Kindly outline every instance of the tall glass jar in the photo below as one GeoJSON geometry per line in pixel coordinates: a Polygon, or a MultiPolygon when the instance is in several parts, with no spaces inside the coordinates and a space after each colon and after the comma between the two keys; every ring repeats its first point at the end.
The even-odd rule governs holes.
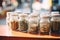
{"type": "Polygon", "coordinates": [[[22,32],[27,32],[28,26],[27,18],[27,14],[23,13],[21,14],[19,14],[19,26],[18,30],[22,32]]]}
{"type": "Polygon", "coordinates": [[[42,16],[40,19],[40,31],[39,31],[41,35],[49,35],[50,29],[50,23],[49,16],[42,16]]]}
{"type": "Polygon", "coordinates": [[[10,26],[12,30],[17,30],[18,26],[18,14],[14,12],[13,12],[10,17],[10,26]]]}
{"type": "Polygon", "coordinates": [[[51,21],[51,35],[58,36],[60,36],[60,14],[57,12],[52,12],[54,13],[50,16],[52,16],[51,21]]]}
{"type": "Polygon", "coordinates": [[[29,15],[28,24],[29,28],[28,26],[28,33],[34,34],[38,34],[38,23],[39,19],[38,21],[38,15],[36,15],[32,13],[32,14],[29,15]]]}

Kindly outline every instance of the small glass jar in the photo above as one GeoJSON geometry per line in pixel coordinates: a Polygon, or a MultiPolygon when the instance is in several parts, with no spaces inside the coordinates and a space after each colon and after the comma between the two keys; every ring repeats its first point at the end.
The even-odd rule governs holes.
{"type": "Polygon", "coordinates": [[[18,26],[18,14],[14,12],[13,12],[10,17],[10,26],[12,30],[17,30],[18,26]]]}
{"type": "Polygon", "coordinates": [[[10,15],[14,12],[7,12],[6,18],[6,22],[7,26],[10,26],[10,23],[9,25],[10,21],[10,15]]]}
{"type": "Polygon", "coordinates": [[[38,15],[32,13],[32,14],[29,15],[28,24],[29,28],[28,26],[28,33],[34,34],[38,34],[38,23],[39,19],[38,21],[38,15]]]}
{"type": "Polygon", "coordinates": [[[40,18],[40,32],[39,30],[40,34],[41,35],[49,35],[50,31],[50,23],[49,16],[45,16],[47,15],[43,16],[40,18]]]}
{"type": "Polygon", "coordinates": [[[52,16],[51,19],[51,35],[55,36],[59,36],[60,34],[60,16],[59,12],[53,12],[51,16],[52,16]]]}
{"type": "Polygon", "coordinates": [[[28,26],[27,17],[28,15],[24,13],[20,14],[19,15],[19,25],[18,30],[22,32],[27,32],[28,26]]]}

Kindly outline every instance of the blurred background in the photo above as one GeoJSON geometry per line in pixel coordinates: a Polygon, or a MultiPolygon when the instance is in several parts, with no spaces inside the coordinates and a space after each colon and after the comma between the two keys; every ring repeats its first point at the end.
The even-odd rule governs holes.
{"type": "Polygon", "coordinates": [[[46,5],[50,6],[48,8],[50,7],[50,9],[48,10],[53,11],[59,11],[60,13],[60,0],[47,0],[49,1],[45,0],[0,0],[0,25],[5,25],[6,23],[6,16],[7,12],[24,12],[29,13],[33,12],[32,4],[34,4],[36,2],[40,2],[40,4],[44,5],[43,9],[45,6],[46,5]],[[45,4],[42,4],[43,3],[45,4]],[[28,11],[27,12],[27,10],[28,10],[28,11]]]}

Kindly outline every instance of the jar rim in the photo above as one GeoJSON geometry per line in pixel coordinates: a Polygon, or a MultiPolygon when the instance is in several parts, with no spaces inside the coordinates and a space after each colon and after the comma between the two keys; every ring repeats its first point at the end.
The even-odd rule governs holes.
{"type": "Polygon", "coordinates": [[[53,17],[60,17],[60,14],[53,14],[55,15],[50,15],[53,17]]]}

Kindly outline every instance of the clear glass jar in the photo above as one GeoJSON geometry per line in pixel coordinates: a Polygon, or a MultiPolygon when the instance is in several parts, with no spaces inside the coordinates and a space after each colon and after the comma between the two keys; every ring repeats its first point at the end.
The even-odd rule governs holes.
{"type": "Polygon", "coordinates": [[[17,30],[18,26],[18,14],[14,12],[13,12],[10,17],[10,26],[12,30],[17,30]]]}
{"type": "Polygon", "coordinates": [[[6,21],[7,26],[10,26],[9,21],[10,23],[10,15],[13,13],[11,12],[7,12],[6,21]]]}
{"type": "Polygon", "coordinates": [[[40,19],[40,31],[39,31],[41,35],[49,35],[50,29],[50,23],[49,16],[42,16],[40,19]]]}
{"type": "Polygon", "coordinates": [[[60,35],[60,14],[56,12],[55,12],[50,16],[52,16],[51,19],[51,35],[58,36],[60,35]]]}
{"type": "Polygon", "coordinates": [[[18,30],[22,32],[27,32],[28,26],[27,18],[27,14],[23,13],[21,14],[19,14],[19,26],[18,30]]]}
{"type": "Polygon", "coordinates": [[[38,15],[32,14],[30,16],[29,14],[28,24],[29,28],[28,26],[28,33],[34,34],[38,34],[38,23],[39,19],[38,21],[38,15]]]}

